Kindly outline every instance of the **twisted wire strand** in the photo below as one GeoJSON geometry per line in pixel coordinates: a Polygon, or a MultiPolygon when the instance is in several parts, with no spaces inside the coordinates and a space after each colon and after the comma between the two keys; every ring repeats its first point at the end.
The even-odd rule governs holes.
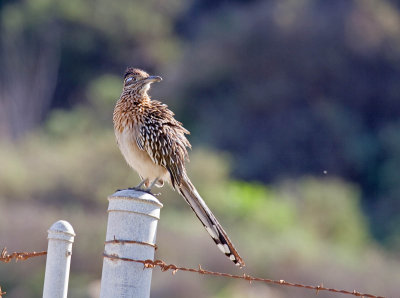
{"type": "Polygon", "coordinates": [[[0,255],[0,261],[3,262],[7,263],[14,259],[16,260],[16,262],[21,260],[23,261],[28,259],[34,257],[42,256],[47,254],[47,251],[35,252],[14,252],[10,254],[8,253],[6,248],[3,248],[0,255]]]}
{"type": "MultiPolygon", "coordinates": [[[[306,285],[296,283],[288,282],[284,280],[274,280],[272,279],[255,277],[244,273],[243,275],[237,275],[226,273],[216,272],[203,269],[200,264],[198,269],[179,266],[172,264],[168,264],[161,260],[136,260],[128,258],[123,258],[116,255],[109,255],[103,252],[103,257],[116,260],[139,263],[143,264],[144,268],[152,268],[159,267],[162,272],[172,271],[172,274],[176,274],[179,270],[182,271],[214,276],[218,276],[236,279],[241,279],[246,280],[250,283],[254,281],[275,284],[283,286],[287,286],[315,290],[317,295],[321,291],[326,291],[330,292],[356,296],[358,297],[379,298],[384,298],[386,297],[360,292],[355,290],[351,291],[328,288],[321,285],[316,286],[306,285]]],[[[0,261],[7,263],[14,259],[17,261],[23,261],[35,257],[46,255],[48,251],[34,252],[14,252],[10,254],[8,253],[6,248],[3,248],[0,255],[0,261]]],[[[0,298],[7,293],[6,292],[2,292],[0,285],[0,298]]],[[[115,243],[114,241],[109,241],[115,243]]]]}
{"type": "Polygon", "coordinates": [[[250,283],[254,281],[269,283],[285,286],[295,287],[308,289],[315,290],[317,295],[321,291],[326,291],[356,296],[360,297],[379,298],[386,298],[383,296],[378,296],[366,293],[361,293],[355,290],[351,291],[323,287],[322,285],[314,286],[288,282],[284,280],[276,280],[264,278],[255,277],[250,275],[245,274],[241,275],[237,275],[226,273],[215,272],[203,269],[200,264],[198,269],[190,268],[183,267],[172,264],[167,264],[161,260],[136,260],[128,258],[122,258],[116,255],[108,255],[104,253],[103,254],[104,257],[114,260],[119,260],[131,262],[140,263],[144,265],[144,268],[152,268],[159,267],[161,270],[163,272],[171,270],[173,275],[180,270],[183,271],[196,273],[206,275],[219,276],[231,278],[236,279],[241,279],[246,280],[250,283]]]}

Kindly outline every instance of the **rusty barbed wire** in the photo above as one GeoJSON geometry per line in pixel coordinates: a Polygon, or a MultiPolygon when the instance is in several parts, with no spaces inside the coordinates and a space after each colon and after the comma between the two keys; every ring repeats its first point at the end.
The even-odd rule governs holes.
{"type": "MultiPolygon", "coordinates": [[[[355,290],[351,291],[334,289],[335,288],[327,288],[322,285],[314,286],[288,282],[284,280],[276,280],[264,278],[260,278],[245,274],[241,275],[236,275],[227,273],[215,272],[203,269],[200,264],[198,269],[182,267],[171,264],[167,264],[161,260],[136,260],[128,258],[122,258],[117,255],[108,255],[103,253],[104,257],[114,260],[119,260],[139,263],[143,264],[144,268],[152,268],[159,267],[162,272],[170,271],[171,270],[174,275],[180,270],[181,271],[196,273],[206,275],[226,277],[230,278],[247,280],[250,283],[254,281],[269,283],[285,286],[295,287],[315,290],[317,295],[321,291],[325,291],[361,297],[376,298],[386,298],[383,296],[379,296],[366,293],[362,293],[355,290]]],[[[0,261],[7,263],[14,259],[17,261],[22,260],[26,260],[30,258],[46,255],[48,251],[34,252],[14,252],[10,254],[8,253],[6,248],[3,248],[0,255],[0,261]]],[[[7,293],[3,292],[0,285],[0,298],[7,293]]]]}
{"type": "MultiPolygon", "coordinates": [[[[3,248],[0,255],[0,261],[3,262],[7,263],[14,259],[17,261],[21,260],[23,261],[28,259],[34,257],[42,256],[47,254],[47,251],[35,252],[14,252],[10,254],[8,253],[6,248],[3,248]]],[[[1,293],[1,289],[0,291],[1,293]]]]}
{"type": "Polygon", "coordinates": [[[215,272],[203,269],[200,264],[198,269],[182,267],[171,264],[167,264],[161,260],[136,260],[128,258],[122,258],[116,255],[108,255],[103,252],[103,256],[112,260],[119,260],[131,262],[142,263],[144,266],[144,268],[152,268],[159,267],[161,270],[163,272],[171,270],[173,275],[174,274],[179,271],[183,271],[196,273],[206,275],[219,276],[237,279],[241,279],[246,280],[250,283],[254,281],[269,283],[285,286],[295,287],[308,289],[315,290],[317,295],[321,291],[325,291],[350,295],[361,297],[376,298],[386,298],[383,296],[378,296],[366,293],[361,293],[355,290],[351,291],[334,289],[335,288],[327,288],[321,285],[316,286],[306,285],[295,283],[288,282],[284,280],[275,280],[263,278],[254,277],[250,275],[245,274],[241,275],[236,275],[225,273],[215,272]]]}
{"type": "MultiPolygon", "coordinates": [[[[16,262],[20,260],[23,261],[28,259],[34,257],[42,256],[47,254],[47,251],[37,252],[14,252],[10,254],[7,251],[6,247],[4,247],[1,252],[0,255],[0,261],[3,262],[7,263],[11,261],[14,258],[16,262]]],[[[1,298],[8,292],[3,292],[1,286],[0,287],[0,298],[1,298]]]]}
{"type": "Polygon", "coordinates": [[[140,241],[128,240],[124,240],[116,239],[114,235],[114,239],[112,240],[105,241],[105,244],[109,243],[116,244],[123,244],[127,243],[132,244],[136,244],[148,246],[153,247],[156,251],[158,248],[156,244],[140,241]]]}

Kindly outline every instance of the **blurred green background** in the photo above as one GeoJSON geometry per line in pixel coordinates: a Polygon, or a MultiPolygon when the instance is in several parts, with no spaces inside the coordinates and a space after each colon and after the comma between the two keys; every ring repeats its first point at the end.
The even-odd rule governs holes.
{"type": "MultiPolygon", "coordinates": [[[[159,225],[156,257],[172,263],[234,273],[246,273],[258,276],[362,291],[393,297],[399,297],[400,267],[400,174],[400,1],[376,0],[353,1],[281,0],[274,1],[172,0],[164,1],[0,0],[0,248],[6,246],[11,251],[47,249],[46,231],[55,220],[68,219],[77,233],[71,267],[69,297],[98,297],[107,214],[107,196],[117,189],[137,185],[139,178],[126,164],[117,147],[112,128],[112,110],[122,88],[122,74],[127,66],[139,67],[165,79],[152,87],[151,96],[167,103],[192,134],[189,138],[194,147],[188,168],[192,180],[226,229],[247,264],[246,269],[238,270],[219,252],[187,205],[177,193],[165,187],[160,198],[164,204],[159,225]]],[[[151,297],[310,297],[314,292],[178,272],[175,276],[154,270],[151,297]]],[[[0,264],[0,283],[8,298],[39,297],[42,293],[45,258],[36,258],[25,262],[0,264]]],[[[339,297],[320,292],[319,297],[339,297]]]]}

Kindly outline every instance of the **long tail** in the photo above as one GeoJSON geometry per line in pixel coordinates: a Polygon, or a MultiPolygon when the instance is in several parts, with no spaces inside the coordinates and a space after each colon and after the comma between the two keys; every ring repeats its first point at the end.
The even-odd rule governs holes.
{"type": "Polygon", "coordinates": [[[181,184],[178,188],[181,194],[192,209],[214,241],[220,250],[231,260],[238,266],[242,267],[246,265],[243,260],[238,253],[224,230],[216,218],[206,204],[199,194],[194,186],[186,175],[183,180],[182,178],[181,184]]]}

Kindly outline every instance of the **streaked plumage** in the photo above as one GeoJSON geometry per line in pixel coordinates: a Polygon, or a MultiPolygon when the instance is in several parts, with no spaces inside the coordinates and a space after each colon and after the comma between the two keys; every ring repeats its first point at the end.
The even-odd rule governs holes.
{"type": "Polygon", "coordinates": [[[173,188],[178,190],[195,213],[220,250],[228,256],[236,265],[244,266],[244,262],[239,255],[224,230],[198,193],[188,177],[185,168],[185,162],[188,157],[187,148],[192,148],[185,135],[190,133],[174,117],[174,113],[164,104],[155,100],[151,100],[147,93],[151,83],[161,81],[161,77],[152,77],[140,69],[128,68],[125,73],[123,90],[114,110],[113,119],[115,133],[119,147],[128,164],[137,171],[140,176],[144,181],[147,188],[152,181],[157,180],[156,186],[162,186],[166,180],[173,188]]]}

